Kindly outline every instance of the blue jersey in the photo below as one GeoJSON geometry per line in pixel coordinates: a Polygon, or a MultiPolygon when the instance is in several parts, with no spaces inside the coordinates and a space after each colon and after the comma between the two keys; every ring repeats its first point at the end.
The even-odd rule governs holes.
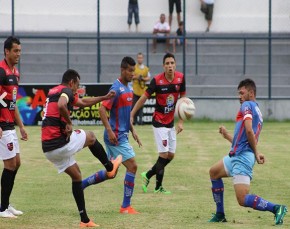
{"type": "Polygon", "coordinates": [[[259,135],[262,129],[263,121],[262,114],[259,108],[257,103],[254,101],[246,101],[242,103],[242,104],[236,118],[236,123],[233,140],[231,149],[230,154],[230,156],[233,156],[234,154],[238,154],[244,151],[249,151],[253,152],[253,151],[248,141],[245,130],[244,121],[247,120],[252,120],[252,128],[254,132],[257,144],[259,137],[259,135]]]}
{"type": "MultiPolygon", "coordinates": [[[[133,97],[133,90],[131,85],[125,86],[118,78],[113,84],[110,90],[116,91],[116,96],[110,100],[103,101],[102,104],[104,106],[110,111],[109,123],[117,138],[119,143],[128,141],[128,136],[130,128],[130,114],[132,105],[133,97]]],[[[104,140],[106,144],[112,145],[109,140],[107,130],[104,130],[104,140]]]]}

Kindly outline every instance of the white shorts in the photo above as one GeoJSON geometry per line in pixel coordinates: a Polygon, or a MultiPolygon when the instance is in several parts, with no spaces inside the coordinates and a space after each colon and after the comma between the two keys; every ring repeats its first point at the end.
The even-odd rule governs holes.
{"type": "Polygon", "coordinates": [[[70,142],[65,145],[62,147],[51,151],[45,152],[45,155],[48,160],[53,163],[58,170],[58,173],[64,172],[67,168],[75,164],[76,162],[74,158],[74,154],[75,154],[81,150],[84,146],[86,139],[86,134],[84,130],[79,129],[73,131],[70,137],[70,142]]]}
{"type": "Polygon", "coordinates": [[[157,145],[158,153],[162,153],[167,152],[175,153],[176,147],[176,132],[174,127],[170,128],[162,127],[159,128],[153,127],[154,137],[155,135],[155,140],[157,145]]]}
{"type": "Polygon", "coordinates": [[[0,140],[0,158],[1,160],[5,160],[10,159],[16,156],[17,153],[19,153],[19,144],[18,139],[15,128],[14,130],[7,130],[2,132],[2,136],[0,140]]]}

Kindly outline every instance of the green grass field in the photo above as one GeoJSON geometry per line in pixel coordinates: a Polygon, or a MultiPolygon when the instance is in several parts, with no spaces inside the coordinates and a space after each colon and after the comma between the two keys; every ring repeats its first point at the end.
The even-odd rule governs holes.
{"type": "MultiPolygon", "coordinates": [[[[215,205],[212,199],[211,188],[208,172],[211,165],[228,153],[230,144],[217,133],[220,122],[197,121],[185,124],[185,130],[178,137],[178,145],[175,159],[166,169],[163,185],[173,193],[169,196],[152,194],[155,184],[155,177],[149,186],[149,193],[142,194],[140,173],[150,168],[157,158],[156,149],[151,126],[136,127],[143,144],[143,148],[138,148],[136,143],[131,141],[136,153],[138,168],[132,205],[142,214],[136,215],[122,215],[118,213],[123,197],[123,181],[125,170],[123,166],[120,167],[118,175],[115,179],[90,187],[85,190],[86,205],[89,217],[104,228],[132,229],[147,228],[273,228],[274,221],[272,213],[255,211],[249,208],[240,207],[235,199],[231,179],[224,179],[225,189],[225,209],[227,218],[229,222],[224,224],[211,224],[206,222],[215,211],[215,205]]],[[[22,166],[18,173],[11,199],[12,204],[25,213],[17,219],[0,219],[0,228],[6,229],[19,228],[24,229],[31,228],[78,228],[79,216],[71,191],[71,180],[66,174],[58,174],[55,168],[47,160],[41,151],[40,136],[40,127],[26,127],[30,138],[28,142],[21,142],[21,148],[22,166]]],[[[266,165],[256,165],[254,171],[254,178],[251,185],[251,192],[259,195],[272,202],[285,204],[290,206],[289,155],[290,122],[265,122],[263,130],[260,137],[259,148],[266,156],[266,165]]],[[[86,149],[77,154],[76,158],[82,171],[83,177],[87,177],[103,167],[91,154],[88,149],[86,149]]],[[[93,130],[102,143],[103,126],[98,127],[80,127],[86,130],[93,130]]],[[[290,228],[290,217],[286,214],[283,227],[290,228]]],[[[225,121],[224,125],[232,132],[235,123],[225,121]]]]}

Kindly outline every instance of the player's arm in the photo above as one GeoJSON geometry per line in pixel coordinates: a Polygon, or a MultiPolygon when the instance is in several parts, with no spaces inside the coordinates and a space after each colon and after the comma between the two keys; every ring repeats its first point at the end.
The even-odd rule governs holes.
{"type": "Polygon", "coordinates": [[[62,93],[58,101],[58,107],[60,115],[65,119],[66,123],[66,127],[65,131],[67,135],[67,140],[68,140],[72,132],[72,123],[69,114],[68,110],[67,105],[69,101],[69,98],[67,94],[66,93],[62,93]]]}
{"type": "Polygon", "coordinates": [[[15,122],[18,126],[21,134],[21,140],[27,141],[28,140],[28,136],[26,131],[24,127],[24,125],[21,119],[18,108],[16,105],[15,110],[15,122]]]}
{"type": "Polygon", "coordinates": [[[108,119],[107,112],[108,111],[106,107],[105,106],[101,104],[101,107],[100,105],[99,110],[100,118],[104,126],[107,131],[109,140],[112,144],[118,145],[118,140],[115,134],[112,129],[108,119]]]}
{"type": "Polygon", "coordinates": [[[75,105],[75,106],[82,107],[89,107],[98,103],[102,101],[110,99],[116,95],[115,91],[109,91],[108,94],[107,94],[103,96],[92,97],[82,98],[78,99],[75,105]]]}
{"type": "Polygon", "coordinates": [[[134,118],[134,117],[137,111],[142,107],[143,107],[144,104],[148,98],[144,93],[138,100],[131,111],[130,118],[130,122],[132,125],[134,118]]]}
{"type": "Polygon", "coordinates": [[[132,123],[130,123],[130,130],[135,141],[138,143],[139,147],[143,146],[142,145],[142,143],[139,138],[132,123]]]}
{"type": "Polygon", "coordinates": [[[257,159],[258,164],[263,164],[264,162],[264,155],[258,152],[257,147],[257,141],[254,132],[252,128],[252,119],[248,119],[244,120],[245,129],[247,138],[250,145],[255,155],[256,161],[257,159]]]}
{"type": "Polygon", "coordinates": [[[219,129],[219,133],[227,140],[231,143],[233,142],[233,136],[230,134],[229,133],[225,127],[224,126],[220,126],[219,129]]]}

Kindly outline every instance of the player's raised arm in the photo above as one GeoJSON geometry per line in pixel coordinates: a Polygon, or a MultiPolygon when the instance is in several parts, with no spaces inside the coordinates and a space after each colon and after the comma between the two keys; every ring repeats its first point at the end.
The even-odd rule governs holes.
{"type": "Polygon", "coordinates": [[[109,91],[108,94],[104,95],[105,96],[90,97],[78,99],[75,105],[79,107],[89,107],[98,103],[102,101],[110,99],[114,97],[116,93],[114,92],[116,91],[109,91]]]}

